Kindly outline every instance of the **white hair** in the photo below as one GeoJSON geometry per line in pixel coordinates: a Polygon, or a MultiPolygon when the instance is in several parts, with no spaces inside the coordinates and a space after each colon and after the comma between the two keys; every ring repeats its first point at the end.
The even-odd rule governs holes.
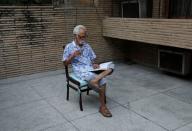
{"type": "Polygon", "coordinates": [[[82,25],[78,25],[74,28],[73,33],[74,35],[78,35],[79,34],[81,29],[86,30],[86,27],[82,25]]]}

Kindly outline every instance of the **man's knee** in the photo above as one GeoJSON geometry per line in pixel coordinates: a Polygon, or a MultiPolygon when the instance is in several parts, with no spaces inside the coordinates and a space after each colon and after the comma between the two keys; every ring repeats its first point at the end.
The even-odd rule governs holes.
{"type": "Polygon", "coordinates": [[[107,68],[108,75],[111,75],[113,73],[113,69],[109,68],[108,70],[107,68]]]}

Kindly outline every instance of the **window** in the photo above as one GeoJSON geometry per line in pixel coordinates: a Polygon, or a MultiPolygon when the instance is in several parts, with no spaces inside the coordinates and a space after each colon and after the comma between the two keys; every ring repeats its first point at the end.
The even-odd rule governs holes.
{"type": "Polygon", "coordinates": [[[190,0],[170,0],[170,5],[169,14],[169,18],[192,18],[192,1],[190,0]]]}
{"type": "Polygon", "coordinates": [[[130,1],[125,1],[121,2],[121,11],[122,17],[133,18],[139,18],[139,4],[137,0],[132,0],[130,1]]]}
{"type": "Polygon", "coordinates": [[[189,51],[185,50],[180,50],[179,52],[179,50],[175,48],[169,49],[159,49],[158,52],[158,68],[161,70],[170,72],[183,75],[186,75],[190,73],[191,61],[191,53],[189,51]]]}
{"type": "Polygon", "coordinates": [[[126,1],[122,1],[121,4],[121,15],[122,17],[133,18],[145,18],[149,17],[148,18],[152,17],[152,0],[124,0],[126,1]]]}
{"type": "Polygon", "coordinates": [[[70,7],[68,8],[73,7],[93,7],[98,5],[98,0],[53,0],[53,6],[56,7],[62,6],[66,7],[70,7]]]}
{"type": "Polygon", "coordinates": [[[8,5],[19,5],[17,6],[24,5],[38,5],[36,6],[43,5],[52,5],[52,0],[0,0],[0,5],[2,6],[3,5],[7,6],[8,5]]]}

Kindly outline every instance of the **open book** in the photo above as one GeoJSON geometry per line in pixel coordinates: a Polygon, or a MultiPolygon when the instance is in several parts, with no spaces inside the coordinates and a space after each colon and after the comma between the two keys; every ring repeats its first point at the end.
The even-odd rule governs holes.
{"type": "Polygon", "coordinates": [[[95,69],[89,70],[93,72],[101,71],[109,69],[109,68],[114,69],[114,64],[111,60],[110,62],[101,63],[99,66],[100,67],[95,69]]]}

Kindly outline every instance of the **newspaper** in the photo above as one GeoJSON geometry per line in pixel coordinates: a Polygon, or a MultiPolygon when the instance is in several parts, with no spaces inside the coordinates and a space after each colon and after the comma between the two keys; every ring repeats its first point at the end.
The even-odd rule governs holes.
{"type": "Polygon", "coordinates": [[[101,71],[109,69],[109,68],[114,69],[114,64],[111,60],[110,62],[101,63],[99,66],[100,67],[95,69],[89,70],[93,72],[101,71]]]}

